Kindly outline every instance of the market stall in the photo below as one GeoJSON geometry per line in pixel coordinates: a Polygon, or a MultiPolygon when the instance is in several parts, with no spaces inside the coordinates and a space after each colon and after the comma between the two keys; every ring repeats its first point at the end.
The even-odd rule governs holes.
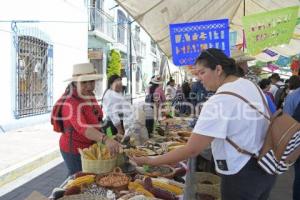
{"type": "MultiPolygon", "coordinates": [[[[160,155],[185,145],[191,133],[191,119],[171,118],[157,123],[154,136],[142,145],[135,145],[134,139],[123,141],[123,153],[116,157],[111,156],[105,145],[101,144],[95,144],[88,148],[80,150],[82,161],[83,172],[77,173],[70,177],[59,187],[54,189],[50,199],[60,199],[64,200],[75,199],[118,199],[122,200],[129,199],[190,199],[192,195],[195,199],[201,199],[206,196],[218,197],[218,186],[214,185],[211,177],[208,177],[208,172],[201,175],[194,171],[196,159],[191,159],[189,163],[189,167],[187,167],[187,161],[172,165],[154,166],[136,166],[129,162],[128,156],[151,156],[160,155]],[[195,182],[195,177],[202,177],[204,184],[208,184],[208,189],[202,190],[203,194],[199,193],[196,196],[196,192],[207,186],[197,185],[191,189],[190,188],[195,182]],[[186,170],[192,170],[193,173],[186,177],[186,170]],[[188,189],[186,187],[188,183],[188,189]]],[[[216,180],[216,184],[219,184],[219,180],[216,180]]]]}

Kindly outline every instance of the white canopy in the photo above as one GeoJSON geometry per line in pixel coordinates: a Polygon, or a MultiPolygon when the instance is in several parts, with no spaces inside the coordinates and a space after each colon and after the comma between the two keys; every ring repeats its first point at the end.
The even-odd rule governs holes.
{"type": "MultiPolygon", "coordinates": [[[[277,0],[116,0],[146,31],[159,46],[164,53],[170,58],[172,53],[169,34],[169,24],[218,19],[229,18],[231,23],[231,29],[236,30],[242,30],[242,16],[262,12],[264,12],[276,9],[298,5],[300,5],[300,0],[287,0],[283,1],[277,0]]],[[[240,37],[237,41],[241,41],[240,37]]]]}

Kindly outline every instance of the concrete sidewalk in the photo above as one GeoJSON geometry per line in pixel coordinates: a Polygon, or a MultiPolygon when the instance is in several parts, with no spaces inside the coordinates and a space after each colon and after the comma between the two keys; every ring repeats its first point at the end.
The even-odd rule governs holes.
{"type": "Polygon", "coordinates": [[[36,125],[15,130],[0,134],[0,187],[33,170],[59,157],[60,157],[58,142],[59,140],[60,134],[52,131],[52,127],[50,123],[45,123],[36,125]]]}

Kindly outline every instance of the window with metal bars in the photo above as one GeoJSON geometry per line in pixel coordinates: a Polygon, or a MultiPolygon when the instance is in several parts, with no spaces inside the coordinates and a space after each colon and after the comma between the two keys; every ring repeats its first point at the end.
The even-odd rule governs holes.
{"type": "Polygon", "coordinates": [[[117,15],[118,26],[117,37],[117,41],[120,43],[125,44],[125,33],[127,21],[127,19],[124,13],[120,10],[118,10],[117,15]]]}
{"type": "Polygon", "coordinates": [[[38,38],[31,36],[23,35],[19,35],[17,39],[17,57],[18,57],[16,69],[16,102],[15,117],[19,118],[42,114],[46,113],[51,111],[52,101],[53,101],[52,96],[53,86],[52,88],[53,70],[53,46],[42,40],[38,38]]]}

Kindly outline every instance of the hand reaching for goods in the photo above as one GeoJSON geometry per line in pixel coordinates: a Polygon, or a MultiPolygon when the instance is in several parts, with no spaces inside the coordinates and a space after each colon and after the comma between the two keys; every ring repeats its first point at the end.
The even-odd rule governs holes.
{"type": "Polygon", "coordinates": [[[132,162],[137,163],[135,164],[139,166],[144,165],[152,165],[152,161],[151,163],[152,159],[151,158],[146,156],[144,157],[145,156],[140,157],[132,156],[134,157],[129,157],[131,161],[134,161],[132,162]]]}
{"type": "Polygon", "coordinates": [[[118,133],[115,137],[115,140],[119,142],[121,142],[124,136],[124,135],[118,133]]]}
{"type": "Polygon", "coordinates": [[[113,139],[107,138],[107,141],[106,139],[105,143],[109,150],[112,156],[115,156],[118,152],[119,154],[119,150],[122,148],[121,144],[113,139]]]}

